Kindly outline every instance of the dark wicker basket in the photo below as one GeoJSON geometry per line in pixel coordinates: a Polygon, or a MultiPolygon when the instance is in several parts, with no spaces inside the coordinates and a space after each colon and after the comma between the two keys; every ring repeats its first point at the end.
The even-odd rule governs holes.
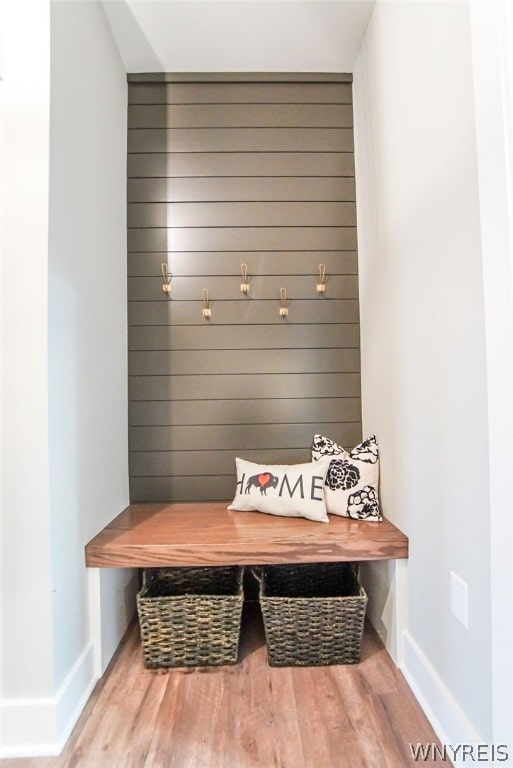
{"type": "Polygon", "coordinates": [[[147,569],[143,571],[143,585],[137,596],[137,603],[143,651],[144,666],[151,669],[184,666],[203,666],[233,664],[237,662],[243,599],[242,579],[243,569],[236,566],[228,567],[170,568],[147,569]]]}
{"type": "Polygon", "coordinates": [[[348,563],[320,563],[303,565],[269,566],[263,569],[260,581],[260,602],[263,615],[270,666],[309,666],[359,663],[360,657],[367,597],[359,582],[355,566],[348,563]]]}

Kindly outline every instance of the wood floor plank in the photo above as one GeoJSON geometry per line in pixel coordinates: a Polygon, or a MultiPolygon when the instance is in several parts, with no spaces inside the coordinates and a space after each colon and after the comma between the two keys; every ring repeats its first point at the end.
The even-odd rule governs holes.
{"type": "Polygon", "coordinates": [[[304,755],[302,745],[301,732],[294,705],[293,671],[289,668],[275,668],[269,677],[270,687],[270,704],[272,716],[274,757],[273,768],[305,768],[304,755]],[[287,706],[283,706],[285,702],[289,702],[287,706]]]}
{"type": "Polygon", "coordinates": [[[376,632],[372,631],[367,633],[362,652],[362,662],[357,669],[361,686],[368,694],[375,695],[400,692],[406,693],[404,678],[395,665],[388,662],[388,655],[379,637],[376,632]]]}
{"type": "MultiPolygon", "coordinates": [[[[127,675],[127,668],[115,668],[112,674],[113,682],[99,699],[100,711],[98,716],[88,720],[78,741],[75,749],[88,766],[93,765],[113,767],[120,765],[120,757],[123,756],[123,765],[127,768],[140,768],[147,752],[145,735],[150,723],[155,721],[155,703],[162,699],[168,684],[166,677],[147,674],[127,675]]],[[[128,659],[128,669],[135,668],[140,664],[139,645],[134,637],[126,650],[131,652],[128,659]]]]}
{"type": "Polygon", "coordinates": [[[171,670],[163,674],[144,670],[138,629],[134,625],[106,674],[96,688],[61,756],[0,761],[1,768],[319,768],[407,768],[414,764],[409,745],[437,743],[437,739],[401,673],[397,670],[371,626],[365,628],[361,664],[334,667],[270,668],[260,613],[256,603],[244,607],[239,663],[233,666],[171,670]]]}
{"type": "Polygon", "coordinates": [[[300,727],[305,766],[321,765],[337,767],[342,766],[352,767],[360,765],[355,749],[355,738],[345,704],[340,695],[335,678],[337,668],[327,667],[307,667],[294,670],[294,691],[298,722],[300,727]]]}
{"type": "MultiPolygon", "coordinates": [[[[413,764],[413,760],[410,745],[439,743],[437,739],[432,738],[433,732],[428,720],[420,707],[410,709],[404,707],[405,693],[412,695],[405,682],[403,690],[374,697],[374,707],[376,712],[382,715],[381,720],[384,730],[387,734],[388,749],[390,750],[390,762],[391,768],[398,765],[406,765],[413,764]]],[[[448,759],[443,765],[451,765],[448,759]]]]}
{"type": "Polygon", "coordinates": [[[202,672],[195,675],[182,673],[182,679],[177,704],[175,720],[171,728],[171,737],[169,745],[169,750],[166,757],[168,765],[186,768],[209,768],[210,756],[209,740],[212,721],[219,706],[219,698],[223,683],[223,679],[219,675],[202,672]],[[211,680],[215,676],[215,685],[211,680]]]}
{"type": "Polygon", "coordinates": [[[343,687],[339,678],[339,688],[342,698],[346,703],[346,707],[354,734],[358,753],[362,756],[365,768],[389,768],[386,756],[386,743],[382,742],[380,731],[376,728],[376,724],[371,705],[372,697],[368,692],[361,676],[357,673],[345,676],[343,687]]]}
{"type": "Polygon", "coordinates": [[[226,705],[230,712],[230,731],[232,735],[229,746],[229,758],[226,765],[245,766],[249,768],[261,768],[275,765],[274,739],[269,736],[273,733],[273,713],[269,705],[270,669],[267,663],[266,649],[259,619],[253,606],[246,604],[243,615],[244,629],[241,639],[239,673],[230,678],[230,688],[226,689],[226,705]]]}
{"type": "Polygon", "coordinates": [[[177,717],[177,712],[182,691],[183,674],[177,673],[168,676],[168,681],[165,698],[161,701],[151,739],[148,744],[148,748],[146,758],[143,764],[144,768],[158,768],[167,764],[173,738],[174,727],[177,717]]]}

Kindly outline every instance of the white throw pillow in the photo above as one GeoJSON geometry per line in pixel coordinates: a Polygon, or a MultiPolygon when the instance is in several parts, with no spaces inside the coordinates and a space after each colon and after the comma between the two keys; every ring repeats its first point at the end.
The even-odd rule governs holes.
{"type": "Polygon", "coordinates": [[[312,458],[317,461],[332,457],[325,481],[326,504],[328,513],[344,516],[359,520],[382,521],[379,499],[379,451],[376,437],[372,435],[349,452],[330,439],[316,433],[313,440],[312,458]]]}
{"type": "Polygon", "coordinates": [[[331,460],[328,456],[317,461],[293,465],[261,465],[236,457],[237,480],[235,496],[228,510],[247,511],[261,511],[269,514],[296,517],[303,517],[314,521],[328,522],[324,490],[325,479],[331,460]]]}

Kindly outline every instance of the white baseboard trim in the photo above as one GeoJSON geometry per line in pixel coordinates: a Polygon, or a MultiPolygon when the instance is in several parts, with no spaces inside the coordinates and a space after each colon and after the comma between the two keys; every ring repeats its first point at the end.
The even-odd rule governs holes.
{"type": "MultiPolygon", "coordinates": [[[[476,731],[457,702],[452,695],[420,648],[406,630],[403,633],[403,662],[400,667],[413,693],[427,717],[441,744],[450,746],[481,744],[483,740],[476,731]]],[[[452,761],[455,767],[468,765],[470,761],[462,762],[457,759],[452,761]]]]}
{"type": "Polygon", "coordinates": [[[75,663],[56,693],[54,697],[35,699],[6,699],[0,702],[0,758],[15,758],[45,756],[52,756],[60,754],[98,679],[96,675],[93,643],[90,641],[75,663]]]}

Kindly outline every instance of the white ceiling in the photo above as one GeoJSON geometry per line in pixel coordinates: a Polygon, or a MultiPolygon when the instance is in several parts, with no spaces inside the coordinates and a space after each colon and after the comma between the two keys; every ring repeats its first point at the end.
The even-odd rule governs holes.
{"type": "Polygon", "coordinates": [[[375,0],[103,0],[103,6],[127,72],[352,72],[375,0]]]}

